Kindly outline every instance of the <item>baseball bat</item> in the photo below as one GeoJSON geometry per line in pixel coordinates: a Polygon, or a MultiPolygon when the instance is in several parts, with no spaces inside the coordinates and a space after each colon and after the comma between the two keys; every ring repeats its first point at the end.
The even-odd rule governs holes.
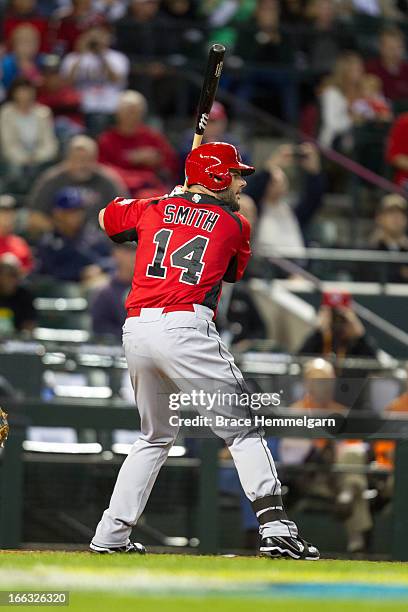
{"type": "Polygon", "coordinates": [[[213,44],[209,51],[205,74],[198,105],[194,137],[191,149],[195,149],[201,144],[211,108],[213,104],[217,90],[222,70],[224,57],[226,49],[222,44],[213,44]]]}

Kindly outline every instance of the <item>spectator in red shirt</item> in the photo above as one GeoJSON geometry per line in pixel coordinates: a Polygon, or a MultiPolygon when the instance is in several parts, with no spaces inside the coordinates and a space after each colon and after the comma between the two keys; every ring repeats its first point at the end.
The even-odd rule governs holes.
{"type": "Polygon", "coordinates": [[[22,238],[14,234],[17,203],[14,197],[8,194],[0,195],[0,257],[6,254],[12,254],[18,261],[23,272],[27,273],[31,271],[33,266],[32,255],[30,248],[26,241],[22,238]]]}
{"type": "Polygon", "coordinates": [[[36,4],[36,0],[11,0],[8,8],[4,17],[3,26],[3,34],[7,45],[15,28],[23,24],[30,24],[38,31],[41,40],[40,51],[44,52],[48,51],[49,45],[49,33],[47,20],[39,14],[36,4]]]}
{"type": "Polygon", "coordinates": [[[408,187],[408,113],[403,113],[397,117],[392,127],[388,138],[386,152],[386,161],[393,166],[394,171],[394,182],[398,185],[404,187],[408,187]]]}
{"type": "Polygon", "coordinates": [[[379,58],[370,61],[367,65],[367,72],[377,75],[382,80],[385,97],[393,101],[403,99],[408,97],[408,63],[405,59],[405,44],[403,32],[395,27],[384,29],[380,35],[379,44],[379,50],[380,54],[379,58]]]}
{"type": "MultiPolygon", "coordinates": [[[[151,189],[159,194],[175,181],[177,177],[178,162],[176,153],[164,136],[143,123],[143,118],[147,110],[147,104],[143,95],[135,91],[128,90],[122,93],[116,113],[116,126],[102,133],[99,139],[100,162],[112,166],[122,177],[134,197],[140,194],[141,189],[146,196],[146,189],[151,189]],[[156,181],[159,177],[161,185],[156,181]]],[[[152,193],[152,197],[157,194],[152,193]]]]}
{"type": "Polygon", "coordinates": [[[72,0],[71,5],[67,7],[57,10],[54,16],[55,30],[54,51],[60,55],[65,54],[74,50],[75,44],[80,35],[98,23],[104,23],[105,19],[96,13],[92,5],[92,0],[72,0]]]}

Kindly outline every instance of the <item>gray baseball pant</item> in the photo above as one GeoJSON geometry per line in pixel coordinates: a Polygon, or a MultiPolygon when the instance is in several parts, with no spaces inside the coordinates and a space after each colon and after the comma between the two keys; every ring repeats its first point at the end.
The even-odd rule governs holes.
{"type": "MultiPolygon", "coordinates": [[[[122,546],[128,543],[132,528],[137,522],[144,509],[157,476],[178,434],[178,426],[170,424],[169,417],[174,414],[169,409],[169,392],[178,390],[187,394],[198,387],[213,390],[220,386],[224,392],[236,392],[238,388],[245,389],[243,378],[232,356],[222,341],[212,320],[213,311],[201,305],[194,305],[194,312],[174,312],[163,314],[163,308],[143,308],[140,316],[127,318],[123,328],[123,342],[130,375],[140,416],[142,434],[133,445],[119,472],[109,506],[104,512],[94,535],[93,543],[100,546],[113,547],[122,546]]],[[[297,536],[297,526],[271,507],[280,499],[281,486],[271,454],[263,437],[257,428],[251,427],[240,431],[214,428],[214,432],[225,440],[235,464],[243,490],[253,505],[260,522],[260,532],[262,536],[297,536]],[[262,516],[269,517],[273,520],[262,520],[262,516]]]]}

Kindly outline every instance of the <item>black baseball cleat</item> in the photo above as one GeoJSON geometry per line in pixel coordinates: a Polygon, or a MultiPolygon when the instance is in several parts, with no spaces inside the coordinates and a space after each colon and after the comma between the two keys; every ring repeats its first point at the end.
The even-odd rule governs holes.
{"type": "Polygon", "coordinates": [[[134,542],[135,543],[128,542],[125,546],[117,547],[102,547],[95,544],[91,542],[89,548],[92,553],[103,554],[127,553],[128,554],[146,554],[146,550],[145,546],[140,543],[134,542]]]}
{"type": "Polygon", "coordinates": [[[320,556],[319,550],[313,545],[298,537],[276,536],[262,537],[260,549],[261,554],[273,558],[290,558],[300,560],[318,560],[320,556]]]}

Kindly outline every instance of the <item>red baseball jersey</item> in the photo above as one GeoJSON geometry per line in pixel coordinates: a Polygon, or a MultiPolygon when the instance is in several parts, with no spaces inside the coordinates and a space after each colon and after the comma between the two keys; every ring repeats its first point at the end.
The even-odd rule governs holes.
{"type": "Polygon", "coordinates": [[[187,192],[179,196],[140,200],[117,198],[107,205],[104,217],[105,231],[114,242],[137,241],[134,275],[131,289],[126,302],[126,308],[139,307],[162,307],[183,304],[201,304],[215,311],[221,294],[222,281],[235,282],[242,277],[250,256],[250,225],[244,216],[234,212],[222,201],[207,195],[187,192]]]}

